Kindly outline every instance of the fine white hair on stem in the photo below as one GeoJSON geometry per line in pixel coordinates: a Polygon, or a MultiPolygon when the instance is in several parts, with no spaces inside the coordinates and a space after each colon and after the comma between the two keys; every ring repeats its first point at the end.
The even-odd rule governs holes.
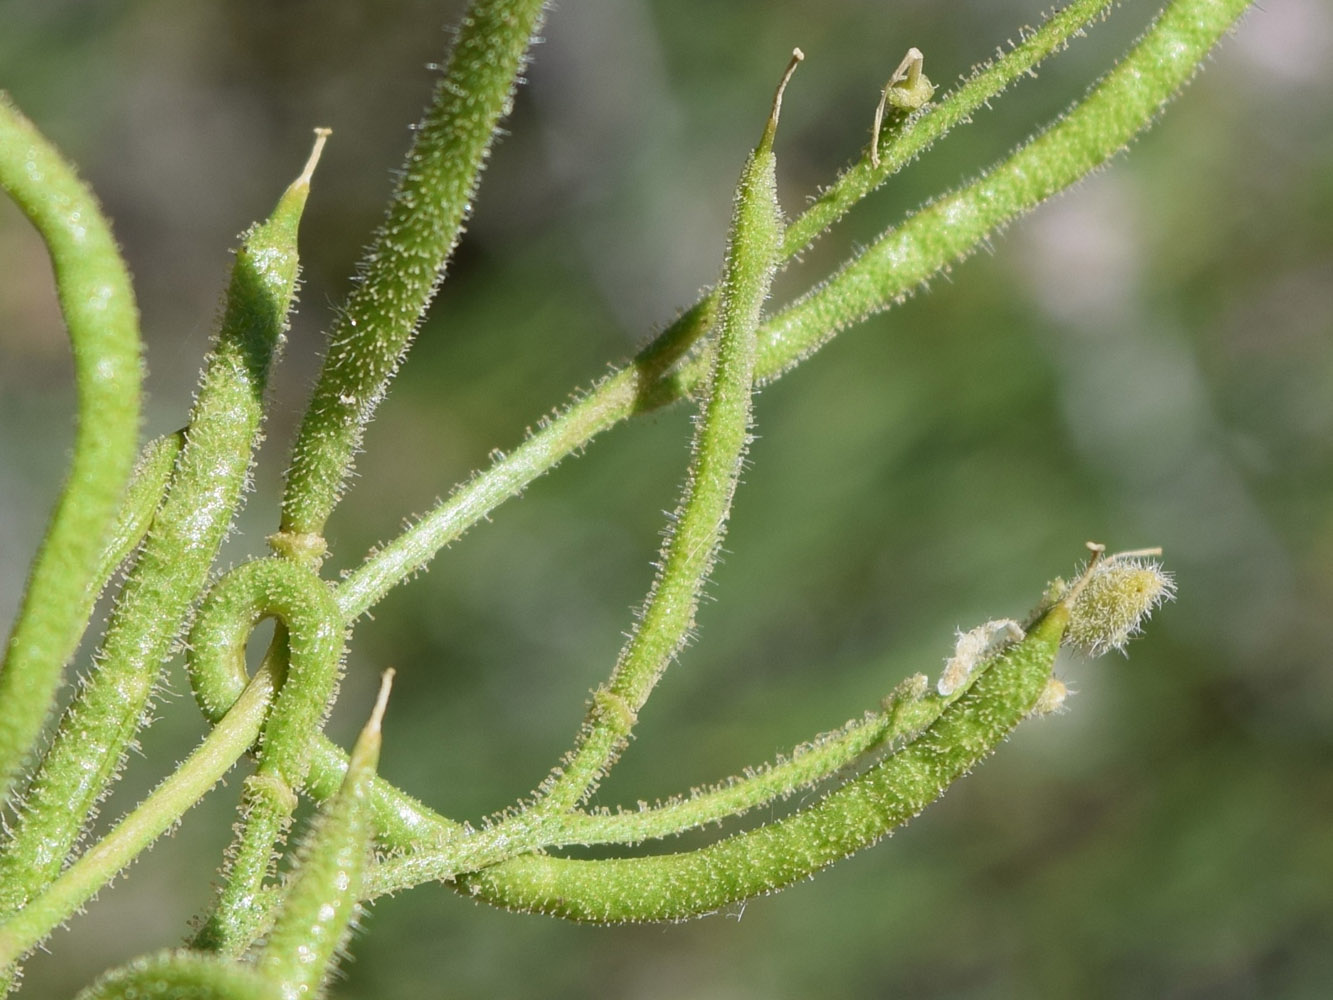
{"type": "Polygon", "coordinates": [[[1024,632],[1017,622],[1010,619],[991,620],[966,632],[958,631],[954,652],[948,660],[936,686],[939,695],[946,697],[960,690],[968,680],[979,663],[997,653],[1009,644],[1024,639],[1024,632]]]}

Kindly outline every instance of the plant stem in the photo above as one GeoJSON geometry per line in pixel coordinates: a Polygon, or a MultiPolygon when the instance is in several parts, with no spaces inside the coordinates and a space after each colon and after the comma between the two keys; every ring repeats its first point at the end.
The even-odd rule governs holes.
{"type": "Polygon", "coordinates": [[[1032,709],[1048,680],[1068,616],[1066,605],[1054,607],[1024,638],[984,670],[968,690],[914,741],[805,809],[772,824],[737,834],[695,851],[651,857],[585,861],[531,854],[457,877],[457,890],[501,907],[597,923],[677,920],[706,913],[758,894],[783,888],[878,840],[923,810],[956,780],[987,756],[1032,709]]]}
{"type": "Polygon", "coordinates": [[[708,788],[651,808],[610,812],[574,812],[561,817],[559,839],[552,839],[549,845],[630,844],[673,836],[694,828],[731,819],[826,781],[846,768],[863,765],[876,751],[913,737],[933,723],[944,710],[963,693],[964,687],[946,698],[926,689],[924,675],[915,675],[885,700],[884,709],[849,722],[840,729],[814,738],[774,763],[747,768],[744,777],[732,778],[708,788]]]}
{"type": "MultiPolygon", "coordinates": [[[[719,298],[715,290],[686,311],[625,367],[608,376],[554,418],[541,421],[536,432],[425,515],[399,537],[377,549],[337,587],[337,600],[349,622],[363,614],[391,589],[427,564],[435,554],[563,459],[587,445],[597,435],[634,414],[658,408],[700,391],[708,360],[687,369],[688,378],[664,375],[712,327],[719,298]]],[[[1011,84],[1025,77],[1039,61],[1060,49],[1111,6],[1111,0],[1080,0],[1058,11],[1008,53],[978,68],[964,84],[928,109],[883,130],[879,167],[872,166],[868,154],[846,171],[786,229],[780,259],[791,260],[883,182],[1011,84]]],[[[915,280],[892,294],[903,295],[915,285],[915,280]]],[[[761,364],[760,378],[773,377],[761,364]]],[[[761,345],[765,339],[769,325],[760,329],[761,345]]],[[[937,266],[947,266],[947,256],[937,266]]]]}
{"type": "Polygon", "coordinates": [[[259,671],[229,713],[214,727],[184,763],[106,836],[0,927],[0,970],[11,965],[84,904],[158,837],[172,827],[232,766],[256,741],[275,689],[275,679],[270,671],[259,671]]]}

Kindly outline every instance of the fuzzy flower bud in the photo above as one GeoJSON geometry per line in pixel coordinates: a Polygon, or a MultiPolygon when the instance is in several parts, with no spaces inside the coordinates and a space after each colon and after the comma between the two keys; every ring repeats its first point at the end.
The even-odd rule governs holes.
{"type": "Polygon", "coordinates": [[[1176,585],[1171,574],[1163,570],[1158,561],[1131,556],[1117,556],[1108,558],[1094,565],[1086,580],[1073,596],[1069,625],[1065,638],[1065,643],[1094,658],[1113,649],[1123,651],[1128,640],[1141,631],[1143,623],[1156,607],[1175,596],[1176,585]]]}

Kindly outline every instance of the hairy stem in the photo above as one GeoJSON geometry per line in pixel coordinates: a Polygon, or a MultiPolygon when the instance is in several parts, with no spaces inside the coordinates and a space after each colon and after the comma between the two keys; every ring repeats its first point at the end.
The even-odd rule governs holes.
{"type": "Polygon", "coordinates": [[[276,686],[272,673],[261,670],[223,720],[214,727],[187,760],[114,829],[25,905],[19,912],[0,925],[0,970],[12,964],[76,911],[157,838],[172,827],[186,811],[208,792],[257,739],[276,686]]]}
{"type": "MultiPolygon", "coordinates": [[[[716,289],[685,312],[625,367],[608,376],[559,414],[540,423],[537,432],[423,516],[402,535],[372,553],[338,588],[337,601],[349,620],[361,616],[396,584],[411,577],[439,551],[570,454],[578,451],[597,435],[633,415],[665,405],[700,391],[707,360],[688,370],[688,379],[665,374],[714,325],[719,297],[716,289]]],[[[1110,7],[1112,0],[1080,0],[1058,11],[1010,51],[977,69],[963,84],[940,101],[882,131],[879,166],[872,166],[868,153],[844,173],[785,230],[780,256],[783,261],[793,258],[883,182],[1051,54],[1059,50],[1110,7]]],[[[894,292],[899,296],[914,286],[915,282],[894,292]]],[[[761,366],[760,377],[773,375],[761,366]]],[[[761,326],[761,345],[767,335],[761,326]]]]}
{"type": "Polygon", "coordinates": [[[933,722],[966,688],[943,697],[928,689],[924,674],[910,677],[884,701],[883,709],[846,723],[841,729],[815,737],[776,762],[746,769],[744,777],[736,777],[654,807],[610,812],[573,812],[561,818],[559,844],[630,844],[677,835],[687,830],[741,816],[747,812],[823,783],[849,767],[863,766],[878,752],[916,736],[933,722]]]}

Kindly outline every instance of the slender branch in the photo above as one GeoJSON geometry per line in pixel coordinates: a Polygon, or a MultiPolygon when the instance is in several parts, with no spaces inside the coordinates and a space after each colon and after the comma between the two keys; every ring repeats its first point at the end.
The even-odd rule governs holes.
{"type": "MultiPolygon", "coordinates": [[[[399,582],[409,578],[437,553],[570,454],[578,451],[597,435],[633,415],[671,403],[701,390],[706,361],[689,370],[688,378],[663,376],[713,325],[719,300],[715,290],[685,312],[625,367],[607,377],[554,417],[541,421],[536,432],[486,470],[472,478],[393,541],[375,550],[338,587],[337,600],[348,621],[361,616],[399,582]]],[[[936,104],[883,130],[877,168],[867,155],[846,171],[785,230],[780,259],[789,261],[887,179],[1014,82],[1025,78],[1036,64],[1066,46],[1070,39],[1107,12],[1113,0],[1078,0],[1055,13],[1011,51],[977,68],[968,80],[936,104]]],[[[893,293],[903,295],[915,282],[893,293]]],[[[951,258],[943,257],[937,266],[944,267],[951,258]]]]}
{"type": "Polygon", "coordinates": [[[925,675],[919,674],[909,678],[885,699],[882,709],[846,723],[841,729],[808,740],[777,761],[746,769],[745,774],[653,807],[611,812],[575,812],[560,818],[558,837],[552,837],[548,846],[574,844],[630,844],[673,836],[698,827],[738,817],[755,808],[765,806],[827,781],[846,769],[866,765],[877,751],[888,749],[919,734],[967,689],[965,685],[946,697],[929,690],[925,675]]]}
{"type": "Polygon", "coordinates": [[[93,194],[33,124],[0,91],[0,183],[41,234],[51,258],[59,300],[72,346],[78,395],[78,414],[73,453],[66,481],[32,568],[0,669],[0,799],[7,799],[10,786],[42,731],[64,669],[87,627],[86,599],[134,462],[139,426],[142,370],[137,308],[127,268],[93,194]]]}

